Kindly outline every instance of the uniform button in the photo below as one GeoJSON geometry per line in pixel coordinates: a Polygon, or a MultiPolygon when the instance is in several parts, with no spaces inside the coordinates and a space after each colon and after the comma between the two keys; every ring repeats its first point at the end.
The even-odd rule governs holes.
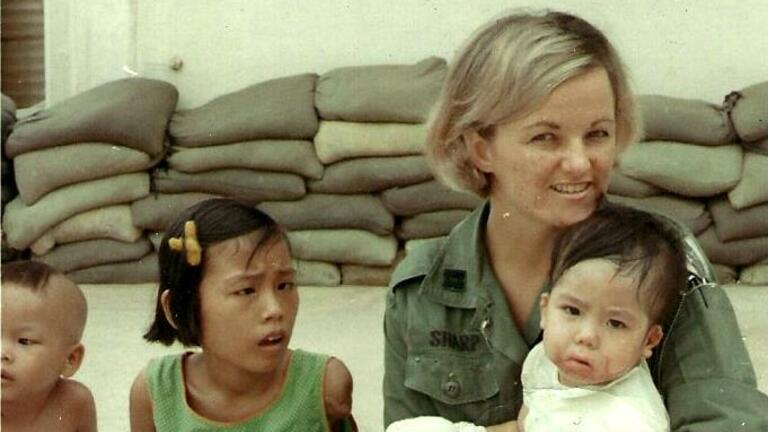
{"type": "Polygon", "coordinates": [[[461,390],[459,382],[455,380],[450,379],[442,384],[442,390],[445,395],[451,398],[457,398],[460,394],[461,390]]]}

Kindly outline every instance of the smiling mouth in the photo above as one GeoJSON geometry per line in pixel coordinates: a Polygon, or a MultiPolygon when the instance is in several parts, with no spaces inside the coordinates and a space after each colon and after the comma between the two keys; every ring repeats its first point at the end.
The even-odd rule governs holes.
{"type": "Polygon", "coordinates": [[[11,381],[13,380],[12,376],[4,371],[2,371],[1,376],[3,381],[11,381]]]}
{"type": "Polygon", "coordinates": [[[585,191],[590,187],[591,183],[589,182],[581,182],[579,183],[561,183],[550,186],[552,187],[550,188],[559,193],[568,194],[576,194],[581,193],[585,191]]]}

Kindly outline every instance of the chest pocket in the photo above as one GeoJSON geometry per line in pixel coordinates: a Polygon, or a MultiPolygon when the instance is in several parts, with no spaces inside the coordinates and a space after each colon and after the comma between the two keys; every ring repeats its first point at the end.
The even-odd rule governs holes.
{"type": "Polygon", "coordinates": [[[409,355],[406,361],[405,386],[413,390],[423,393],[436,400],[449,405],[458,405],[487,400],[498,393],[499,389],[493,365],[493,359],[491,355],[482,356],[450,353],[435,350],[409,355]]]}

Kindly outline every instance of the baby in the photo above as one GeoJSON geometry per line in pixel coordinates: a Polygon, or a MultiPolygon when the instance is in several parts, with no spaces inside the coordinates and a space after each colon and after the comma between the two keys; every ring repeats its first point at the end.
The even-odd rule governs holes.
{"type": "Polygon", "coordinates": [[[532,349],[523,366],[524,405],[518,418],[518,428],[529,432],[557,430],[614,431],[669,431],[669,420],[662,399],[653,383],[646,361],[663,337],[662,326],[670,322],[685,288],[687,274],[683,247],[675,231],[648,213],[607,204],[586,220],[564,233],[555,245],[549,280],[554,281],[549,294],[543,294],[540,302],[543,342],[532,349]]]}
{"type": "Polygon", "coordinates": [[[646,361],[663,337],[662,326],[670,323],[686,285],[686,272],[684,250],[677,233],[651,214],[615,205],[605,205],[584,221],[570,228],[560,236],[554,247],[549,278],[551,291],[542,295],[540,305],[543,341],[532,348],[523,365],[522,376],[524,404],[516,422],[486,428],[467,423],[452,423],[442,418],[422,417],[395,422],[387,428],[387,432],[398,432],[422,430],[452,432],[487,431],[491,432],[512,431],[669,431],[669,420],[663,401],[654,384],[646,361]]]}
{"type": "Polygon", "coordinates": [[[81,339],[87,316],[86,300],[79,288],[62,274],[45,264],[37,262],[21,261],[2,265],[2,430],[6,432],[21,431],[97,431],[94,399],[89,389],[79,382],[69,379],[78,369],[85,353],[81,339]]]}

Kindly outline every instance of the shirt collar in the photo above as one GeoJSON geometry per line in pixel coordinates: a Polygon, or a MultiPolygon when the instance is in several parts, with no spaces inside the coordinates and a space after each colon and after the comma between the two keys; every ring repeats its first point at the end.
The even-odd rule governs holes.
{"type": "Polygon", "coordinates": [[[421,289],[422,294],[434,301],[451,307],[464,308],[476,308],[479,304],[479,297],[485,297],[485,290],[481,285],[486,258],[483,236],[490,206],[487,202],[477,208],[454,228],[448,236],[441,250],[442,259],[437,259],[427,275],[421,289]]]}

